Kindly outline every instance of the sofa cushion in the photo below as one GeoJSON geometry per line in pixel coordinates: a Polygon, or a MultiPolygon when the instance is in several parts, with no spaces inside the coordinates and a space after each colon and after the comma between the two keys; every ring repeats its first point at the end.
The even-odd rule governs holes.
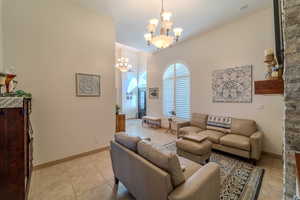
{"type": "Polygon", "coordinates": [[[201,131],[202,131],[202,129],[194,126],[185,126],[187,127],[183,127],[179,129],[179,134],[184,135],[186,134],[197,133],[201,131]]]}
{"type": "Polygon", "coordinates": [[[249,137],[233,134],[228,134],[226,135],[220,139],[220,144],[231,147],[237,148],[243,150],[250,151],[250,141],[249,137]]]}
{"type": "Polygon", "coordinates": [[[208,140],[205,140],[201,142],[201,143],[184,139],[180,139],[182,140],[178,140],[176,143],[177,148],[178,148],[189,153],[197,155],[204,155],[210,152],[211,152],[212,143],[208,140]]]}
{"type": "Polygon", "coordinates": [[[180,164],[184,170],[183,173],[186,180],[190,177],[197,171],[202,167],[201,165],[195,162],[180,156],[179,157],[180,164]]]}
{"type": "Polygon", "coordinates": [[[164,170],[170,174],[172,183],[174,187],[175,187],[179,185],[185,181],[185,180],[180,164],[179,160],[176,154],[163,152],[154,147],[149,143],[144,141],[140,141],[138,144],[138,154],[140,155],[158,167],[164,170]]]}
{"type": "Polygon", "coordinates": [[[232,133],[236,134],[250,137],[251,135],[257,131],[257,129],[256,122],[254,120],[240,119],[232,118],[231,130],[231,134],[232,133]]]}
{"type": "Polygon", "coordinates": [[[224,133],[228,133],[230,132],[231,124],[231,117],[218,116],[210,115],[208,117],[206,129],[211,130],[220,131],[224,133]]]}
{"type": "Polygon", "coordinates": [[[224,136],[225,134],[221,132],[217,131],[210,130],[207,130],[203,131],[197,134],[199,134],[203,136],[207,136],[207,139],[212,142],[215,143],[219,144],[220,142],[220,138],[224,136]]]}
{"type": "Polygon", "coordinates": [[[135,152],[137,152],[137,143],[142,139],[139,137],[128,136],[127,134],[121,133],[117,133],[119,134],[115,134],[115,141],[120,144],[135,152]]]}
{"type": "Polygon", "coordinates": [[[194,126],[202,129],[206,129],[206,126],[208,115],[199,113],[192,113],[192,117],[190,122],[191,126],[194,126]]]}

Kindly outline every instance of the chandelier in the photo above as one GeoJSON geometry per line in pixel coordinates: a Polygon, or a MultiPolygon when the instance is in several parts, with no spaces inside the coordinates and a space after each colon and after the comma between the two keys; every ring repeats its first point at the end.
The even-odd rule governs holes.
{"type": "Polygon", "coordinates": [[[174,40],[177,42],[182,34],[183,30],[182,28],[173,28],[174,36],[170,35],[173,26],[173,22],[171,20],[172,13],[164,10],[164,1],[162,0],[162,6],[160,16],[160,22],[158,19],[154,18],[150,20],[148,25],[147,28],[148,33],[144,35],[145,39],[147,42],[148,46],[153,45],[158,48],[166,48],[173,44],[174,40]],[[159,30],[159,35],[156,35],[156,31],[159,24],[160,29],[159,30]]]}
{"type": "MultiPolygon", "coordinates": [[[[121,57],[117,59],[117,63],[116,63],[115,67],[121,71],[122,72],[128,72],[132,67],[131,63],[130,65],[129,62],[129,58],[125,57],[122,57],[121,55],[121,57]]],[[[122,54],[122,49],[120,49],[120,54],[122,54]]]]}

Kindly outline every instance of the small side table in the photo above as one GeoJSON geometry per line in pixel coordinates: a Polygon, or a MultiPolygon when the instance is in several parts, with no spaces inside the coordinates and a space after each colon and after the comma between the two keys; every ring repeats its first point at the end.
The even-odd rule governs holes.
{"type": "Polygon", "coordinates": [[[166,133],[170,132],[171,134],[173,132],[172,127],[172,123],[174,122],[174,118],[173,117],[169,117],[168,120],[168,130],[167,128],[166,133]]]}
{"type": "Polygon", "coordinates": [[[184,121],[179,119],[175,117],[169,117],[168,120],[168,128],[166,132],[166,133],[170,133],[169,132],[173,134],[176,134],[177,136],[177,123],[185,122],[184,121]]]}

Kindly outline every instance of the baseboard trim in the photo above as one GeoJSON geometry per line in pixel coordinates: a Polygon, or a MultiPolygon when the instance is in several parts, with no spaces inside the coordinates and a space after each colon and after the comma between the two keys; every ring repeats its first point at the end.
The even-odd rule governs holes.
{"type": "Polygon", "coordinates": [[[106,146],[104,147],[90,151],[74,155],[61,159],[56,160],[34,166],[33,169],[34,171],[37,170],[43,169],[49,167],[59,164],[76,159],[87,156],[104,151],[109,150],[109,146],[106,146]]]}
{"type": "MultiPolygon", "coordinates": [[[[59,164],[76,159],[87,156],[97,153],[102,152],[108,150],[109,150],[109,146],[106,146],[104,147],[90,151],[74,155],[61,159],[60,159],[37,165],[33,167],[33,170],[38,170],[53,166],[59,164]]],[[[269,156],[273,158],[280,159],[282,160],[282,155],[279,155],[274,153],[266,152],[265,151],[261,154],[269,156]]]]}
{"type": "Polygon", "coordinates": [[[282,155],[277,154],[269,152],[267,152],[263,151],[262,154],[265,155],[269,156],[270,157],[282,160],[283,159],[282,155]]]}

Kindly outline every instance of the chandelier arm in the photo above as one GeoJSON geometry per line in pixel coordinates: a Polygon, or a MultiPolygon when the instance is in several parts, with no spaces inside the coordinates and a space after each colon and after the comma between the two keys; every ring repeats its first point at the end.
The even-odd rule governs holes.
{"type": "Polygon", "coordinates": [[[160,1],[162,2],[162,6],[161,13],[163,13],[164,9],[164,0],[160,1]]]}

